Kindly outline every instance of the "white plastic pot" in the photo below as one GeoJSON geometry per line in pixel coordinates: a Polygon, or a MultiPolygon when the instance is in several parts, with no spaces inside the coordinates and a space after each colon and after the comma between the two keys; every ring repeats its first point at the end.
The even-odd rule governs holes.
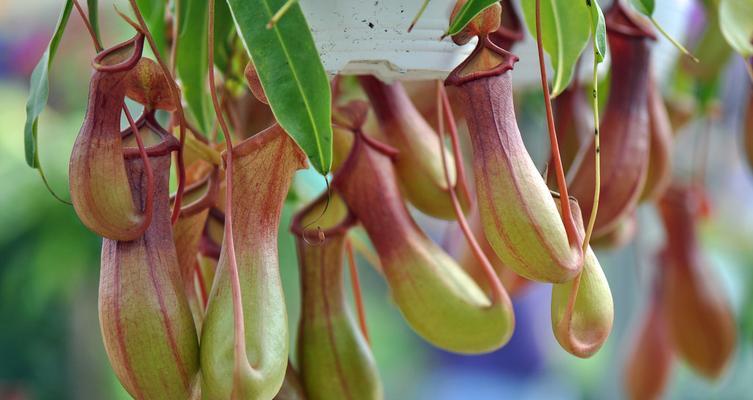
{"type": "Polygon", "coordinates": [[[302,0],[300,3],[312,31],[326,71],[330,74],[373,74],[384,80],[443,79],[457,65],[472,52],[474,45],[470,44],[460,47],[456,45],[448,38],[439,40],[446,29],[455,0],[432,0],[412,31],[408,32],[409,25],[421,6],[422,0],[302,0]]]}
{"type": "MultiPolygon", "coordinates": [[[[372,74],[386,81],[442,79],[471,53],[476,40],[462,47],[456,45],[448,38],[438,40],[447,28],[451,12],[456,0],[431,0],[424,14],[409,34],[408,28],[423,0],[302,0],[300,4],[311,28],[325,68],[329,74],[372,74]]],[[[657,2],[655,17],[671,35],[682,42],[686,25],[687,17],[692,5],[690,0],[671,0],[657,2]]],[[[539,74],[536,41],[528,34],[524,41],[516,45],[513,52],[520,57],[513,74],[516,87],[539,83],[539,74]]],[[[665,76],[677,55],[677,51],[661,36],[654,52],[653,65],[661,77],[665,76]]],[[[582,62],[581,77],[585,80],[590,79],[591,54],[588,48],[582,62]]],[[[606,10],[612,1],[604,0],[600,4],[606,10]]],[[[515,6],[520,10],[520,4],[517,0],[515,6]]]]}

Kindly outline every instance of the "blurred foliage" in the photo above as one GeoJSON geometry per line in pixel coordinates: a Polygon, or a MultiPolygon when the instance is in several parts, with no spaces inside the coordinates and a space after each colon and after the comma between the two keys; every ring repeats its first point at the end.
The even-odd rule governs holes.
{"type": "MultiPolygon", "coordinates": [[[[0,119],[3,123],[3,130],[14,133],[0,135],[0,178],[10,186],[0,192],[0,208],[2,215],[0,234],[0,320],[5,321],[0,334],[0,385],[18,385],[33,398],[46,399],[73,398],[79,370],[83,365],[71,366],[72,353],[79,350],[72,346],[71,317],[79,291],[85,287],[96,287],[98,264],[99,240],[80,224],[71,208],[56,201],[46,194],[33,170],[23,167],[17,131],[23,127],[23,100],[26,92],[22,87],[2,85],[0,89],[0,119]]],[[[62,116],[49,112],[42,116],[40,134],[44,141],[43,161],[55,166],[50,173],[51,182],[62,194],[66,175],[58,166],[67,162],[67,150],[78,127],[80,114],[62,116]]],[[[82,360],[89,363],[95,362],[98,370],[104,360],[103,347],[99,338],[96,317],[89,326],[91,332],[82,344],[95,347],[94,359],[82,360]]],[[[96,290],[85,300],[93,303],[96,312],[96,290]]]]}

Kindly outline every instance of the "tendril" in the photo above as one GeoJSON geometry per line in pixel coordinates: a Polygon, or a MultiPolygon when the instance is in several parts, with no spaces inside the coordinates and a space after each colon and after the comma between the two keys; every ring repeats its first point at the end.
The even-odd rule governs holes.
{"type": "Polygon", "coordinates": [[[568,239],[571,245],[577,243],[577,235],[570,207],[566,181],[561,159],[554,121],[549,88],[543,52],[543,43],[542,38],[540,0],[535,0],[535,13],[537,46],[542,90],[543,90],[552,156],[558,188],[561,194],[560,200],[562,211],[562,218],[568,239]]]}
{"type": "Polygon", "coordinates": [[[469,206],[472,202],[472,198],[468,184],[466,172],[459,141],[457,127],[446,90],[442,87],[440,91],[442,102],[444,108],[443,112],[445,113],[449,130],[453,154],[453,157],[456,161],[456,169],[457,173],[456,182],[456,186],[469,206]]]}
{"type": "Polygon", "coordinates": [[[145,169],[147,184],[147,191],[144,208],[144,219],[146,226],[151,223],[153,213],[154,193],[154,177],[153,170],[142,139],[139,130],[126,105],[123,103],[123,109],[138,146],[139,154],[145,169]]]}
{"type": "MultiPolygon", "coordinates": [[[[600,144],[600,123],[598,99],[598,66],[599,62],[596,53],[596,45],[594,42],[594,49],[593,72],[592,78],[593,82],[592,101],[594,128],[594,183],[594,192],[592,208],[585,234],[583,244],[583,253],[585,254],[588,248],[596,220],[599,206],[601,186],[601,174],[600,161],[601,157],[600,144]]],[[[577,288],[580,277],[578,280],[573,287],[577,288]]]]}
{"type": "MultiPolygon", "coordinates": [[[[161,67],[171,89],[171,93],[178,117],[179,127],[179,140],[180,146],[177,153],[177,163],[178,185],[171,220],[174,225],[177,221],[179,216],[183,198],[186,177],[184,159],[184,152],[186,121],[181,100],[181,92],[175,81],[174,76],[160,55],[159,49],[143,17],[135,0],[128,0],[131,6],[143,33],[148,41],[157,61],[161,67]]],[[[213,48],[210,41],[210,48],[213,48]]]]}
{"type": "MultiPolygon", "coordinates": [[[[478,243],[464,216],[459,200],[454,190],[450,190],[451,201],[460,227],[471,249],[474,256],[482,267],[491,287],[493,301],[499,302],[508,297],[507,293],[490,262],[478,243]]],[[[438,131],[440,139],[439,141],[442,148],[440,152],[445,178],[449,186],[451,182],[448,165],[444,149],[444,111],[442,101],[443,86],[441,81],[436,81],[437,93],[438,131]]],[[[455,159],[456,164],[462,163],[462,159],[455,159]]]]}
{"type": "Polygon", "coordinates": [[[278,10],[271,18],[268,22],[266,26],[267,29],[272,29],[294,4],[298,3],[298,0],[287,0],[278,10]]]}
{"type": "Polygon", "coordinates": [[[367,343],[371,344],[366,321],[366,314],[364,306],[362,293],[358,274],[357,265],[350,239],[346,239],[345,243],[349,264],[349,268],[353,295],[356,305],[357,314],[361,331],[367,343]]]}
{"type": "Polygon", "coordinates": [[[234,333],[234,358],[235,362],[233,376],[234,386],[240,378],[239,374],[249,363],[246,352],[245,333],[242,304],[242,297],[238,267],[235,250],[232,223],[233,212],[232,207],[233,177],[233,149],[232,138],[218,99],[213,64],[214,66],[214,24],[215,0],[209,0],[208,7],[209,20],[208,25],[208,54],[209,74],[210,93],[215,113],[218,121],[224,134],[226,146],[226,184],[225,237],[232,290],[234,333]]]}
{"type": "Polygon", "coordinates": [[[325,182],[327,195],[325,205],[321,212],[315,219],[304,225],[303,230],[302,237],[305,243],[309,245],[316,246],[321,245],[326,239],[325,235],[320,226],[316,226],[317,238],[317,242],[310,242],[306,236],[306,232],[309,227],[317,223],[325,214],[327,212],[330,205],[332,195],[330,182],[328,176],[323,176],[325,182]]]}
{"type": "Polygon", "coordinates": [[[194,266],[194,272],[196,276],[196,279],[198,283],[200,295],[201,295],[202,307],[203,311],[205,311],[208,304],[208,292],[203,272],[199,263],[197,261],[194,266]]]}

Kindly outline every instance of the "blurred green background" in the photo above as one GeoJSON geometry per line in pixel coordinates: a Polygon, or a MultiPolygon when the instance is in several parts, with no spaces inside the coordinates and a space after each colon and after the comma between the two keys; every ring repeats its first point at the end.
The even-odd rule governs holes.
{"type": "MultiPolygon", "coordinates": [[[[129,399],[114,376],[104,354],[97,318],[97,289],[100,240],[82,226],[71,207],[58,203],[47,193],[36,171],[26,167],[23,152],[23,132],[28,76],[47,43],[59,11],[58,1],[31,0],[0,3],[0,181],[4,185],[0,190],[0,399],[129,399]]],[[[548,285],[535,285],[515,300],[517,328],[510,344],[496,353],[473,357],[453,355],[431,348],[410,331],[389,299],[383,280],[361,260],[361,272],[372,344],[389,399],[623,399],[623,365],[649,292],[649,278],[663,234],[652,206],[639,209],[639,236],[624,249],[598,253],[615,297],[615,329],[603,349],[593,359],[580,360],[561,350],[551,334],[548,285]]],[[[723,117],[713,122],[709,135],[707,181],[714,206],[714,217],[701,228],[705,251],[734,308],[740,328],[738,351],[729,369],[719,382],[709,383],[678,362],[666,397],[681,399],[732,399],[753,398],[750,388],[753,366],[751,348],[753,229],[753,176],[741,161],[738,148],[742,102],[745,94],[744,74],[737,59],[726,67],[722,85],[723,117]]],[[[78,16],[73,14],[51,75],[50,105],[40,120],[41,159],[54,190],[67,198],[67,163],[72,144],[82,121],[90,72],[91,46],[78,16]]],[[[542,166],[547,151],[540,92],[518,92],[519,121],[532,155],[542,166]]],[[[295,329],[299,312],[297,267],[292,237],[287,230],[294,207],[287,206],[281,224],[281,266],[290,315],[291,329],[295,329]]],[[[114,15],[110,2],[101,2],[105,41],[112,43],[127,36],[127,28],[114,15]]],[[[696,136],[706,131],[706,121],[692,123],[681,136],[676,150],[680,175],[696,136]]],[[[419,215],[419,221],[440,241],[446,225],[419,215]]],[[[298,188],[318,187],[321,183],[312,172],[302,172],[297,178],[298,188]]]]}

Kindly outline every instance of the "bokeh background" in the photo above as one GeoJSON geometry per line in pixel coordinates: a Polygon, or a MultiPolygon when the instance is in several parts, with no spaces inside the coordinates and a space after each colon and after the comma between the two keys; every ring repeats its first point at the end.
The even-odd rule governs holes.
{"type": "MultiPolygon", "coordinates": [[[[0,263],[0,399],[129,399],[113,374],[105,357],[97,319],[97,289],[100,240],[80,224],[72,208],[55,201],[46,191],[36,171],[26,167],[23,152],[23,129],[29,75],[48,42],[62,2],[50,0],[0,1],[0,263]]],[[[509,345],[487,356],[457,356],[432,348],[412,333],[390,301],[386,286],[365,260],[359,260],[372,345],[389,399],[623,399],[623,366],[649,295],[651,270],[657,267],[655,255],[663,241],[663,230],[651,205],[639,209],[639,234],[630,244],[619,250],[598,252],[615,300],[615,322],[612,334],[600,353],[588,360],[577,359],[559,348],[552,334],[549,313],[550,285],[535,284],[514,300],[518,327],[509,345]]],[[[752,399],[753,355],[750,351],[753,305],[753,174],[742,160],[740,146],[742,110],[750,86],[738,57],[723,68],[718,117],[711,120],[699,118],[679,133],[675,157],[678,177],[698,166],[698,140],[704,140],[706,183],[712,202],[712,217],[701,226],[703,249],[733,307],[740,331],[738,349],[729,369],[718,382],[708,382],[678,362],[666,398],[687,399],[752,399]]],[[[79,18],[73,13],[51,74],[50,104],[40,120],[41,159],[55,191],[67,197],[67,161],[83,117],[93,50],[79,18]]],[[[540,91],[533,88],[516,93],[520,125],[531,153],[542,168],[548,151],[540,91]]],[[[293,333],[299,316],[298,276],[293,239],[286,229],[294,209],[286,206],[281,224],[280,241],[281,268],[293,333]]],[[[128,36],[127,26],[116,17],[110,1],[101,1],[102,26],[106,43],[113,43],[128,36]]],[[[313,196],[322,183],[312,172],[303,172],[295,179],[300,191],[313,196]]],[[[447,225],[417,214],[420,223],[440,242],[447,225]]],[[[672,74],[674,60],[665,54],[667,75],[672,74]]],[[[702,17],[693,19],[689,30],[703,23],[702,17]]]]}

